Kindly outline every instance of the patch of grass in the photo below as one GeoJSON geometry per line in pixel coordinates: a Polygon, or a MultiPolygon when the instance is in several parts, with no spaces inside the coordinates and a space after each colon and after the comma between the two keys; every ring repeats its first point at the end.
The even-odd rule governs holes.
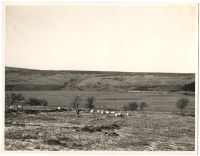
{"type": "Polygon", "coordinates": [[[15,123],[14,123],[11,121],[5,121],[5,125],[6,127],[15,126],[25,127],[26,125],[26,124],[21,122],[15,123]]]}
{"type": "Polygon", "coordinates": [[[57,138],[55,137],[50,137],[52,138],[47,138],[44,142],[48,144],[49,145],[58,145],[65,146],[66,144],[57,138]]]}
{"type": "Polygon", "coordinates": [[[38,110],[31,109],[27,109],[22,111],[25,113],[30,114],[39,114],[41,112],[38,110]]]}
{"type": "Polygon", "coordinates": [[[37,139],[37,135],[29,131],[24,131],[26,130],[22,131],[24,130],[20,131],[9,131],[5,133],[5,138],[8,139],[24,139],[22,140],[27,139],[37,139]]]}
{"type": "Polygon", "coordinates": [[[81,140],[73,140],[70,138],[66,137],[62,138],[63,137],[58,137],[52,136],[52,137],[45,139],[44,142],[45,143],[52,146],[59,146],[66,147],[72,149],[81,149],[83,148],[83,144],[79,141],[81,140]]]}
{"type": "Polygon", "coordinates": [[[114,123],[109,125],[94,126],[85,126],[79,130],[81,130],[81,131],[93,133],[96,132],[102,132],[102,130],[111,130],[118,129],[122,126],[119,124],[114,123]]]}

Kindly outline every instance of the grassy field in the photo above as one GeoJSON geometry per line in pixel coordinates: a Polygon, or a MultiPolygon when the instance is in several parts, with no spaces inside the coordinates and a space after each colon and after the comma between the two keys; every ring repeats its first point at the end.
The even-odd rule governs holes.
{"type": "MultiPolygon", "coordinates": [[[[102,115],[95,113],[90,113],[85,111],[81,112],[79,119],[73,111],[36,112],[38,113],[18,112],[14,112],[6,115],[5,122],[5,150],[51,150],[55,151],[60,150],[118,150],[147,151],[193,151],[195,147],[195,119],[194,115],[195,109],[194,95],[185,95],[178,93],[163,93],[159,92],[143,93],[127,93],[105,92],[57,91],[18,91],[14,93],[19,93],[28,98],[33,97],[46,99],[50,105],[46,108],[55,108],[58,106],[69,108],[70,107],[70,103],[75,95],[81,95],[83,99],[82,108],[84,107],[84,103],[86,98],[92,95],[96,97],[96,109],[111,109],[121,111],[123,106],[131,102],[146,102],[148,106],[143,112],[134,111],[130,112],[131,116],[117,117],[110,115],[102,115]],[[179,115],[175,107],[176,101],[184,96],[190,100],[189,104],[185,111],[187,115],[183,116],[179,115]]],[[[12,92],[6,92],[7,95],[12,92]]]]}
{"type": "Polygon", "coordinates": [[[101,92],[79,91],[68,91],[63,91],[14,91],[5,92],[9,94],[12,93],[22,94],[27,99],[32,97],[39,98],[43,98],[47,100],[49,105],[53,107],[53,106],[58,107],[56,106],[70,107],[72,101],[74,96],[79,95],[81,95],[82,99],[82,105],[79,107],[85,107],[84,103],[86,98],[92,96],[96,97],[96,105],[97,109],[107,109],[109,108],[118,110],[122,110],[122,107],[127,104],[131,102],[146,102],[148,106],[146,109],[147,111],[160,112],[164,112],[175,113],[177,112],[176,107],[176,103],[179,98],[185,97],[189,99],[189,103],[185,111],[186,111],[187,114],[194,115],[195,113],[195,100],[194,95],[186,95],[179,93],[171,93],[159,92],[137,93],[133,93],[101,92]]]}

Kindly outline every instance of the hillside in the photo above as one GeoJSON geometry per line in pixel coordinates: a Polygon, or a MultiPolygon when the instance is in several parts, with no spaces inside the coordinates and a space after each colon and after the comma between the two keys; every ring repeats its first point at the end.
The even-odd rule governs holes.
{"type": "Polygon", "coordinates": [[[195,74],[169,73],[147,73],[125,72],[119,72],[97,71],[79,71],[61,70],[57,71],[49,70],[39,70],[19,68],[7,67],[5,69],[5,86],[6,90],[86,90],[109,91],[127,91],[134,90],[157,91],[179,91],[183,90],[183,86],[190,83],[195,81],[195,74]]]}

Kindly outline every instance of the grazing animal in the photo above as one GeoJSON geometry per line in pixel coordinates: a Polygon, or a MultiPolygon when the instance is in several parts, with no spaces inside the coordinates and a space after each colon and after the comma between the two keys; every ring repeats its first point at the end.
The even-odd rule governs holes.
{"type": "Polygon", "coordinates": [[[58,110],[62,109],[60,108],[62,107],[57,107],[58,110]]]}
{"type": "Polygon", "coordinates": [[[21,109],[22,107],[22,105],[18,105],[17,108],[21,109]]]}
{"type": "Polygon", "coordinates": [[[97,113],[100,113],[100,110],[97,110],[97,113]]]}
{"type": "Polygon", "coordinates": [[[125,114],[128,116],[130,116],[130,114],[128,113],[125,114]]]}
{"type": "Polygon", "coordinates": [[[116,114],[118,115],[116,116],[122,117],[120,116],[124,116],[124,113],[123,115],[121,112],[116,114]]]}
{"type": "Polygon", "coordinates": [[[114,114],[115,114],[115,111],[112,111],[109,113],[114,114]]]}
{"type": "Polygon", "coordinates": [[[90,109],[90,113],[93,113],[94,112],[93,108],[91,111],[90,109]]]}
{"type": "Polygon", "coordinates": [[[118,113],[115,113],[115,117],[118,117],[118,113]]]}
{"type": "Polygon", "coordinates": [[[104,114],[104,110],[103,111],[102,109],[101,114],[104,114]]]}
{"type": "Polygon", "coordinates": [[[107,114],[111,113],[109,111],[105,111],[106,115],[107,114]]]}
{"type": "Polygon", "coordinates": [[[14,109],[14,106],[12,105],[8,107],[10,108],[8,109],[14,109]]]}

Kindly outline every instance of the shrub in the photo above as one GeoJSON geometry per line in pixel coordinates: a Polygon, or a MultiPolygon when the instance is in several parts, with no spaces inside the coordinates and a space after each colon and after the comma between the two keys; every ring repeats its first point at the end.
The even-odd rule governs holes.
{"type": "Polygon", "coordinates": [[[76,112],[78,116],[80,111],[79,107],[80,103],[82,100],[82,98],[78,95],[76,96],[75,96],[72,102],[72,106],[75,111],[76,111],[76,112]]]}
{"type": "Polygon", "coordinates": [[[128,104],[129,105],[124,106],[124,110],[127,111],[133,111],[137,110],[138,106],[137,102],[132,102],[128,104]]]}
{"type": "Polygon", "coordinates": [[[44,99],[30,98],[29,100],[28,98],[27,104],[35,106],[47,106],[48,104],[48,102],[44,99]]]}
{"type": "Polygon", "coordinates": [[[94,109],[95,105],[94,103],[95,101],[95,97],[93,96],[89,97],[86,99],[86,104],[85,104],[87,108],[92,109],[94,109]]]}
{"type": "Polygon", "coordinates": [[[190,101],[186,98],[180,98],[176,103],[176,108],[179,110],[180,114],[184,114],[183,110],[186,108],[189,102],[190,101]]]}
{"type": "Polygon", "coordinates": [[[19,101],[22,101],[26,99],[20,94],[17,94],[13,93],[11,95],[11,103],[13,104],[19,101]]]}
{"type": "Polygon", "coordinates": [[[139,110],[142,111],[146,106],[147,108],[147,103],[145,102],[141,102],[139,106],[139,110]]]}
{"type": "Polygon", "coordinates": [[[126,104],[123,108],[124,111],[128,111],[128,106],[126,104]]]}
{"type": "Polygon", "coordinates": [[[188,91],[195,92],[195,82],[193,80],[193,82],[186,84],[182,87],[184,91],[188,91]]]}

